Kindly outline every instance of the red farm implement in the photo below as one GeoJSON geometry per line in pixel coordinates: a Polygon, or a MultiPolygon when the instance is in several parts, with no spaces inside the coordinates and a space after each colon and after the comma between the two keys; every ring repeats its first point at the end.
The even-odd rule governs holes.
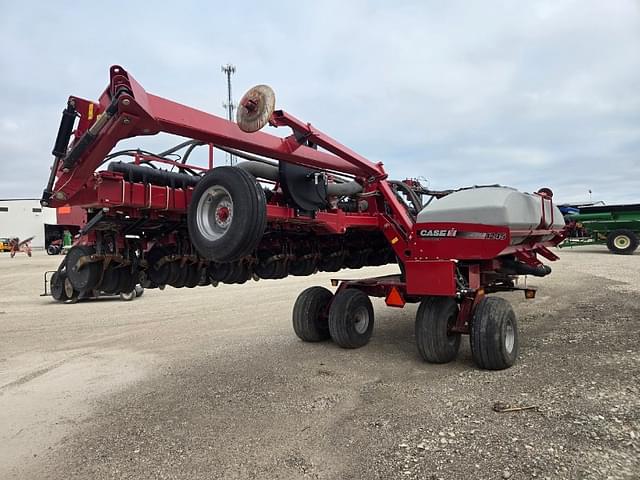
{"type": "Polygon", "coordinates": [[[222,283],[243,283],[250,279],[272,279],[397,262],[401,272],[396,276],[334,282],[340,286],[335,294],[319,286],[303,291],[293,309],[294,332],[304,341],[332,340],[342,347],[353,348],[366,344],[371,336],[374,318],[370,296],[384,297],[389,306],[401,307],[410,302],[420,302],[416,323],[418,349],[427,362],[447,362],[456,357],[461,334],[470,334],[474,359],[481,368],[498,369],[512,365],[518,353],[517,323],[512,308],[501,298],[487,295],[494,292],[517,290],[517,275],[543,276],[551,272],[538,258],[557,259],[548,248],[562,241],[564,224],[547,188],[531,195],[497,185],[440,192],[424,189],[417,181],[390,181],[381,163],[373,163],[307,123],[276,107],[273,91],[264,85],[252,88],[240,102],[235,123],[146,92],[123,68],[112,66],[109,84],[97,102],[70,96],[53,150],[55,161],[41,202],[46,206],[80,205],[88,214],[77,241],[52,279],[51,288],[57,301],[95,296],[96,290],[109,293],[128,292],[139,282],[146,288],[191,287],[222,283]],[[120,140],[164,132],[184,137],[188,140],[159,154],[138,150],[112,151],[120,140]],[[213,167],[214,146],[245,160],[234,166],[213,167]],[[207,169],[187,163],[192,150],[200,145],[210,149],[207,169]],[[282,138],[258,130],[267,125],[287,128],[291,134],[282,138]]]}

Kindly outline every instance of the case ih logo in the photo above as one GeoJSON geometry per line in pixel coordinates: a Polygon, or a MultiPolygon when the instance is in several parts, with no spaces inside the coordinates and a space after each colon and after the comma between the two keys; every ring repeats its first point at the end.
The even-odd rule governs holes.
{"type": "Polygon", "coordinates": [[[457,233],[457,229],[454,228],[450,229],[444,229],[440,230],[434,229],[422,229],[419,233],[421,237],[430,238],[439,237],[437,238],[446,237],[456,237],[457,233]]]}
{"type": "Polygon", "coordinates": [[[450,229],[422,229],[418,231],[421,238],[450,238],[452,237],[470,239],[497,240],[506,240],[506,234],[501,232],[479,232],[459,231],[454,228],[450,229]]]}

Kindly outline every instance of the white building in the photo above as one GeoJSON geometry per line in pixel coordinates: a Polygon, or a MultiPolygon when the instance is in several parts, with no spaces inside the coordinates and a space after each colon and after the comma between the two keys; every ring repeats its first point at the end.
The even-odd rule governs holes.
{"type": "Polygon", "coordinates": [[[44,248],[45,244],[45,224],[57,224],[56,209],[52,208],[41,207],[39,199],[0,199],[0,237],[17,237],[21,240],[34,236],[31,246],[35,248],[44,248]]]}

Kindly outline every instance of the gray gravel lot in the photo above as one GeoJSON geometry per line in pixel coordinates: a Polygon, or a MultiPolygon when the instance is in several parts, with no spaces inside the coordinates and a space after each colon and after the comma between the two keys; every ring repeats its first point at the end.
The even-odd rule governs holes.
{"type": "Polygon", "coordinates": [[[302,479],[614,478],[640,478],[640,255],[616,256],[599,247],[563,250],[550,278],[528,280],[540,287],[537,299],[529,301],[516,294],[509,294],[520,322],[521,355],[517,364],[504,372],[488,372],[475,369],[466,340],[457,361],[446,365],[428,365],[419,359],[412,334],[416,305],[401,310],[386,308],[382,301],[375,301],[376,327],[370,344],[358,350],[341,350],[331,343],[306,344],[295,338],[289,321],[296,295],[309,285],[326,285],[332,276],[347,278],[389,273],[395,269],[385,267],[212,288],[153,290],[131,303],[109,299],[66,306],[40,296],[43,270],[55,268],[60,259],[36,253],[33,258],[0,256],[0,479],[302,479]],[[537,408],[509,413],[494,412],[495,402],[537,408]]]}

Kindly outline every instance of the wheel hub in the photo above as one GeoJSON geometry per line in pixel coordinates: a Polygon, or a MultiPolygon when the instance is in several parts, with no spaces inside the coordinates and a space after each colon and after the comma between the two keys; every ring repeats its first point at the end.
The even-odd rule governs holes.
{"type": "Polygon", "coordinates": [[[363,334],[367,331],[369,324],[369,316],[367,310],[364,308],[362,308],[357,310],[354,314],[354,328],[358,334],[363,334]]]}
{"type": "Polygon", "coordinates": [[[218,206],[215,213],[216,217],[216,222],[221,228],[226,228],[230,222],[231,216],[231,205],[226,201],[222,201],[218,206]]]}
{"type": "Polygon", "coordinates": [[[199,231],[207,239],[213,241],[217,240],[226,234],[233,220],[233,201],[227,189],[219,185],[214,185],[209,188],[200,199],[197,206],[196,213],[196,220],[199,231]]]}
{"type": "Polygon", "coordinates": [[[631,242],[629,237],[625,235],[620,235],[614,238],[614,244],[617,248],[621,249],[625,249],[629,246],[631,242]]]}
{"type": "Polygon", "coordinates": [[[513,351],[515,343],[515,330],[513,325],[510,321],[506,324],[505,331],[505,348],[508,353],[510,353],[513,351]]]}

